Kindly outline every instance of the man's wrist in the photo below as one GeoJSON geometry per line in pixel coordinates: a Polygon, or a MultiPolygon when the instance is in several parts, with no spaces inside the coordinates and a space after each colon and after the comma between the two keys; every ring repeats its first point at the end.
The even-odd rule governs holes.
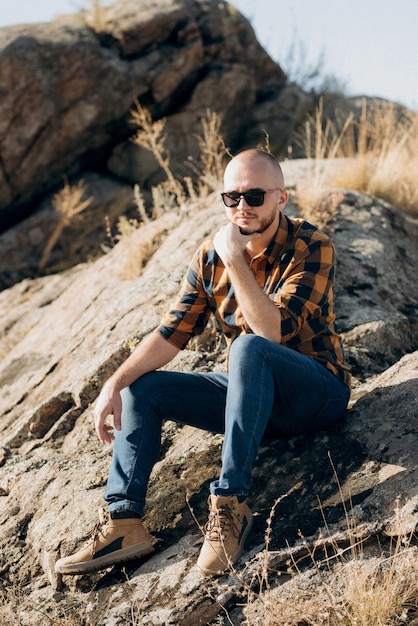
{"type": "Polygon", "coordinates": [[[106,380],[103,386],[103,388],[108,394],[112,395],[115,393],[120,393],[124,386],[122,383],[121,379],[115,375],[113,375],[108,379],[106,380]]]}
{"type": "Polygon", "coordinates": [[[245,258],[245,249],[239,251],[235,253],[229,254],[223,261],[226,268],[234,268],[248,266],[248,264],[245,258]]]}

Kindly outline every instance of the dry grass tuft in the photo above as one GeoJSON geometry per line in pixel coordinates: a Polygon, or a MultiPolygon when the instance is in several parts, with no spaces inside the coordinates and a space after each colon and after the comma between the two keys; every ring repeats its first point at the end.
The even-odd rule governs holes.
{"type": "MultiPolygon", "coordinates": [[[[325,520],[326,536],[320,535],[318,539],[308,541],[301,534],[301,543],[304,548],[296,561],[291,550],[286,564],[281,560],[283,571],[274,571],[270,564],[274,562],[274,554],[269,551],[272,522],[277,506],[290,492],[277,499],[268,518],[265,536],[265,548],[250,561],[242,572],[238,572],[231,563],[230,572],[237,580],[241,588],[244,622],[239,622],[246,626],[398,626],[404,624],[418,626],[418,549],[415,537],[405,530],[398,503],[396,509],[397,528],[395,538],[371,541],[370,530],[357,524],[350,499],[350,509],[346,505],[342,488],[330,458],[345,514],[346,531],[332,535],[325,520]]],[[[221,623],[232,623],[225,607],[221,606],[227,620],[221,623]]],[[[299,485],[295,485],[291,491],[298,489],[299,485]]]]}
{"type": "Polygon", "coordinates": [[[90,27],[95,33],[99,34],[105,32],[107,28],[108,23],[107,19],[106,8],[102,6],[100,0],[91,0],[91,5],[90,9],[86,11],[84,18],[86,25],[90,27]]]}
{"type": "Polygon", "coordinates": [[[82,198],[85,194],[85,185],[82,179],[74,186],[70,186],[68,180],[66,180],[62,190],[53,196],[52,203],[59,217],[58,221],[44,248],[38,267],[40,271],[44,269],[47,264],[52,251],[59,239],[65,227],[71,223],[74,219],[92,203],[92,198],[82,198]]]}
{"type": "Polygon", "coordinates": [[[191,177],[186,176],[181,180],[176,179],[170,168],[170,155],[165,146],[166,137],[164,133],[165,119],[153,121],[149,111],[136,102],[135,108],[131,112],[131,119],[138,129],[132,141],[152,152],[158,164],[165,173],[166,181],[151,188],[152,208],[148,211],[139,184],[134,185],[134,199],[139,215],[139,219],[129,219],[124,216],[120,217],[117,224],[117,232],[114,236],[107,221],[107,236],[109,245],[103,248],[105,252],[117,242],[122,240],[121,260],[122,266],[119,275],[122,279],[130,280],[139,277],[144,267],[158,248],[165,230],[164,217],[170,214],[181,215],[183,211],[187,211],[190,203],[197,204],[208,197],[209,193],[218,188],[222,177],[224,156],[227,152],[220,134],[220,120],[216,113],[206,111],[206,118],[202,118],[202,136],[197,138],[201,152],[200,162],[195,168],[198,183],[194,183],[191,177]],[[158,221],[162,226],[151,227],[150,225],[158,221]],[[135,234],[138,229],[142,231],[139,235],[135,234]],[[148,231],[143,229],[149,227],[148,231]]]}
{"type": "Polygon", "coordinates": [[[139,128],[133,138],[133,142],[151,151],[158,164],[165,174],[166,180],[152,189],[153,207],[153,217],[158,218],[164,212],[177,207],[181,208],[189,200],[197,201],[199,197],[205,197],[212,191],[218,187],[223,175],[224,161],[227,151],[220,133],[220,120],[218,114],[207,109],[206,115],[202,120],[202,135],[196,137],[200,150],[200,163],[193,167],[197,176],[197,182],[194,186],[191,178],[186,176],[183,180],[178,180],[173,174],[170,168],[170,154],[165,145],[166,138],[164,132],[166,119],[152,120],[151,112],[136,102],[135,107],[131,112],[131,121],[139,128]]]}
{"type": "MultiPolygon", "coordinates": [[[[159,191],[163,195],[164,201],[171,196],[173,196],[177,205],[180,206],[184,203],[186,199],[183,187],[181,184],[173,175],[170,168],[170,154],[165,147],[165,137],[163,133],[165,125],[165,118],[153,122],[151,113],[137,101],[135,107],[131,112],[131,121],[139,128],[132,140],[137,144],[151,151],[157,162],[164,172],[167,179],[164,184],[158,187],[159,191]]],[[[162,203],[158,203],[158,212],[162,203]]]]}
{"type": "Polygon", "coordinates": [[[190,202],[197,204],[200,199],[207,197],[212,186],[219,184],[218,177],[221,169],[220,161],[224,153],[219,151],[219,120],[215,114],[207,113],[207,120],[203,122],[203,136],[198,140],[202,153],[202,168],[198,173],[203,172],[196,186],[189,176],[181,180],[176,179],[170,168],[170,154],[165,147],[166,137],[164,133],[165,119],[153,121],[151,113],[137,102],[131,113],[131,121],[139,128],[132,140],[137,144],[151,151],[159,166],[165,174],[167,180],[151,188],[152,207],[148,210],[139,184],[134,185],[133,194],[138,213],[138,219],[129,219],[125,216],[121,216],[118,221],[116,234],[112,234],[109,221],[107,220],[107,236],[108,244],[101,247],[105,253],[118,242],[122,243],[118,260],[118,276],[124,280],[133,280],[140,276],[145,266],[157,250],[166,231],[166,217],[181,216],[182,212],[187,209],[190,202]]]}
{"type": "Polygon", "coordinates": [[[223,177],[223,173],[225,165],[225,158],[229,153],[220,132],[221,122],[218,114],[208,109],[206,109],[206,118],[202,118],[202,135],[197,137],[201,155],[200,159],[201,163],[199,174],[199,182],[201,193],[208,193],[217,189],[219,184],[223,177]]]}
{"type": "MultiPolygon", "coordinates": [[[[121,216],[117,222],[118,233],[113,239],[114,243],[120,242],[119,252],[114,268],[115,272],[121,280],[133,280],[141,276],[143,270],[158,248],[167,231],[167,224],[165,219],[155,220],[150,220],[146,223],[137,222],[136,220],[128,220],[125,216],[121,216]]],[[[169,219],[169,215],[165,216],[169,219]]]]}
{"type": "Polygon", "coordinates": [[[335,546],[334,564],[325,567],[322,561],[314,560],[314,569],[302,572],[295,568],[292,580],[281,587],[270,589],[261,602],[257,601],[247,606],[245,612],[248,626],[259,624],[265,626],[388,626],[411,623],[418,608],[418,578],[417,559],[418,553],[416,547],[396,548],[394,555],[382,555],[367,558],[365,554],[358,553],[358,558],[338,556],[341,551],[335,546]]]}
{"type": "Polygon", "coordinates": [[[55,610],[46,609],[35,601],[31,601],[25,594],[24,590],[18,586],[10,584],[4,580],[0,578],[0,622],[1,626],[21,626],[28,623],[36,623],[43,626],[83,626],[84,622],[70,613],[67,614],[57,606],[55,610]]]}
{"type": "Polygon", "coordinates": [[[308,116],[302,140],[305,152],[311,164],[306,184],[301,186],[298,194],[301,204],[301,208],[316,215],[321,191],[324,187],[343,187],[379,197],[414,216],[418,216],[418,113],[413,113],[405,110],[401,112],[393,103],[384,103],[377,101],[368,108],[364,99],[360,118],[356,121],[352,112],[344,118],[337,114],[335,122],[324,118],[322,101],[318,106],[313,116],[308,116]]]}

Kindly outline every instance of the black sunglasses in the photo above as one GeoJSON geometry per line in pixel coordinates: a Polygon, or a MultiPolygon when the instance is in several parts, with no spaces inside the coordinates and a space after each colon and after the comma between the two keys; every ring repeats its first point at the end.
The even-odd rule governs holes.
{"type": "Polygon", "coordinates": [[[283,189],[279,187],[267,190],[257,189],[251,189],[247,191],[242,193],[234,191],[221,193],[222,199],[225,205],[230,208],[237,207],[242,197],[244,198],[246,203],[250,206],[255,207],[263,205],[265,197],[265,194],[273,192],[278,190],[283,191],[283,189]]]}

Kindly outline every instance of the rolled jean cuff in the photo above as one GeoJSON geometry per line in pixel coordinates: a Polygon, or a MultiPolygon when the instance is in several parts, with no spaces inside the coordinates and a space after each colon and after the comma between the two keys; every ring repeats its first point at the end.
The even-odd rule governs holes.
{"type": "Polygon", "coordinates": [[[248,491],[241,489],[233,489],[223,488],[219,487],[219,480],[215,480],[210,485],[210,494],[212,495],[224,497],[236,496],[241,497],[248,497],[248,491]]]}
{"type": "Polygon", "coordinates": [[[143,517],[144,512],[141,508],[134,505],[129,504],[129,505],[116,502],[111,504],[108,504],[108,512],[123,511],[130,511],[134,513],[135,513],[141,517],[143,517]]]}

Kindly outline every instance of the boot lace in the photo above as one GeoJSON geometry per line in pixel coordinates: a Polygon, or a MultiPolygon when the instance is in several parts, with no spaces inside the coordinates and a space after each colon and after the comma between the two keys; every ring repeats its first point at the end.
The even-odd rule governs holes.
{"type": "Polygon", "coordinates": [[[93,536],[93,546],[95,546],[98,538],[100,534],[104,537],[104,531],[108,525],[110,520],[110,512],[106,511],[101,508],[100,507],[98,511],[99,517],[99,521],[95,525],[92,532],[93,536]]]}
{"type": "Polygon", "coordinates": [[[223,506],[218,509],[210,511],[207,523],[206,523],[205,528],[206,538],[210,541],[217,541],[221,542],[225,540],[230,532],[232,532],[236,538],[239,535],[233,512],[227,506],[223,506]]]}

